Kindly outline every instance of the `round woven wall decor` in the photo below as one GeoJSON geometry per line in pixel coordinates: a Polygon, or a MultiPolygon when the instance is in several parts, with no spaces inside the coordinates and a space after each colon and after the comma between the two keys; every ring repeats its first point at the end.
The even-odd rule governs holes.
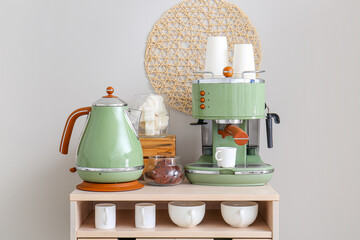
{"type": "Polygon", "coordinates": [[[210,36],[226,36],[228,42],[230,63],[232,62],[233,50],[234,44],[247,43],[253,44],[256,67],[258,70],[261,60],[261,45],[255,28],[251,23],[249,19],[240,8],[235,5],[222,0],[185,0],[167,11],[155,24],[148,37],[145,55],[145,69],[152,85],[158,94],[162,94],[167,96],[170,106],[185,113],[191,114],[191,85],[192,81],[201,77],[192,73],[204,70],[207,38],[210,36]]]}

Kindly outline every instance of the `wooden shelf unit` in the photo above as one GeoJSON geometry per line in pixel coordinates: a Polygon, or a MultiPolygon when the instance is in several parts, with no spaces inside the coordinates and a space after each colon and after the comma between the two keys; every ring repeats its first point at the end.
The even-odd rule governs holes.
{"type": "Polygon", "coordinates": [[[187,183],[176,186],[168,187],[145,186],[144,188],[137,191],[104,193],[100,192],[90,192],[75,190],[70,194],[71,210],[71,240],[84,240],[88,239],[97,240],[104,239],[111,240],[119,238],[156,239],[200,239],[229,238],[245,240],[250,239],[254,240],[257,239],[267,240],[268,239],[279,240],[279,221],[278,217],[279,205],[279,196],[270,185],[255,187],[226,187],[194,185],[187,183]],[[194,228],[181,228],[172,223],[168,215],[167,208],[168,201],[180,201],[182,200],[194,200],[207,202],[206,213],[203,221],[199,225],[194,228]],[[257,220],[250,226],[246,228],[234,228],[226,224],[221,216],[220,205],[221,201],[257,201],[259,204],[259,214],[257,220]],[[115,229],[109,230],[100,230],[95,228],[94,219],[94,205],[99,202],[114,202],[117,206],[117,225],[115,229]],[[157,206],[157,223],[155,229],[141,229],[135,228],[134,219],[134,205],[138,202],[154,202],[157,206]]]}

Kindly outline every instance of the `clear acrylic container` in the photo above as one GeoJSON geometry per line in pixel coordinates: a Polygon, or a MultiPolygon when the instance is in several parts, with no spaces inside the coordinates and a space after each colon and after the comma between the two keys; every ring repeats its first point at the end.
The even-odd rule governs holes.
{"type": "Polygon", "coordinates": [[[169,186],[181,184],[185,176],[184,169],[180,161],[180,157],[178,156],[173,157],[169,156],[162,156],[158,155],[154,156],[148,158],[148,163],[145,168],[144,179],[147,183],[151,185],[164,186],[169,186]]]}
{"type": "Polygon", "coordinates": [[[169,107],[168,103],[167,98],[161,95],[155,94],[139,94],[141,95],[136,95],[135,108],[142,111],[139,127],[139,137],[164,137],[167,135],[169,127],[169,107]]]}

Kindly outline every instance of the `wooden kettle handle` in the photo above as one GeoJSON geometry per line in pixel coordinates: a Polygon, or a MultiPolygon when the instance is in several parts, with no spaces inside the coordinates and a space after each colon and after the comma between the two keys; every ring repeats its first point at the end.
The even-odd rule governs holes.
{"type": "Polygon", "coordinates": [[[72,112],[68,118],[65,125],[62,137],[59,150],[62,154],[67,154],[68,152],[68,150],[70,139],[75,122],[77,118],[83,115],[87,115],[90,113],[91,109],[91,107],[82,107],[84,108],[80,108],[72,112]]]}

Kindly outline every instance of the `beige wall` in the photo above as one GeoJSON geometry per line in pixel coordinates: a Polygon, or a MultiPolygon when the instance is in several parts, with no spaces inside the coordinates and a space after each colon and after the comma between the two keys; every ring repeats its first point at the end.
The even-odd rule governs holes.
{"type": "MultiPolygon", "coordinates": [[[[143,68],[146,37],[156,20],[179,0],[23,0],[0,1],[0,78],[1,104],[0,131],[0,157],[2,165],[0,169],[1,202],[0,227],[1,239],[67,239],[69,235],[69,211],[68,194],[80,180],[76,174],[69,173],[68,169],[74,165],[74,154],[83,119],[76,125],[69,156],[64,156],[57,152],[63,127],[68,114],[76,108],[89,105],[103,94],[106,86],[111,85],[115,87],[117,95],[129,102],[133,100],[136,93],[146,93],[152,90],[143,68]]],[[[358,239],[360,232],[358,225],[359,207],[359,176],[360,162],[357,154],[360,132],[359,115],[360,105],[358,72],[360,57],[360,28],[359,1],[352,0],[234,0],[249,16],[259,33],[263,49],[263,61],[262,68],[268,70],[264,77],[267,81],[267,100],[273,111],[280,114],[282,123],[274,128],[274,149],[266,149],[264,137],[261,151],[264,160],[274,165],[277,171],[271,183],[281,194],[281,238],[294,240],[343,239],[358,239]]],[[[171,133],[177,135],[178,154],[187,162],[194,161],[200,154],[200,130],[188,124],[193,121],[191,117],[176,111],[171,111],[171,133]]]]}

